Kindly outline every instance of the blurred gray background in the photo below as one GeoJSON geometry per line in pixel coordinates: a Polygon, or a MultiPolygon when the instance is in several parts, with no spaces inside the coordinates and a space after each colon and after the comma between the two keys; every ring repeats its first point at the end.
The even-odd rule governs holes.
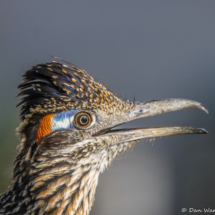
{"type": "Polygon", "coordinates": [[[4,191],[10,182],[13,162],[19,142],[14,130],[19,124],[19,109],[15,107],[19,100],[16,96],[18,92],[16,88],[21,81],[21,75],[32,66],[39,63],[52,61],[51,56],[57,56],[69,61],[82,68],[120,97],[124,99],[139,100],[170,98],[185,98],[202,102],[209,110],[209,116],[200,110],[187,110],[146,118],[129,123],[123,127],[174,125],[184,125],[207,128],[209,135],[190,135],[158,138],[153,142],[142,141],[136,145],[133,151],[129,151],[125,157],[121,157],[114,161],[111,167],[100,176],[95,201],[91,214],[96,215],[125,215],[136,214],[156,215],[189,214],[180,212],[182,208],[198,208],[210,207],[215,209],[215,125],[214,121],[215,97],[215,1],[209,0],[175,0],[121,1],[117,0],[101,1],[56,1],[52,0],[40,1],[2,1],[0,3],[0,192],[4,191]]]}

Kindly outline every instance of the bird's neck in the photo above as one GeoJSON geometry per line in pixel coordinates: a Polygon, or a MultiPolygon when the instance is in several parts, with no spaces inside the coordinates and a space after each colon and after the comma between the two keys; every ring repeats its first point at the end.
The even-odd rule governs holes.
{"type": "Polygon", "coordinates": [[[13,214],[59,214],[88,215],[93,203],[99,175],[111,162],[118,154],[124,152],[135,144],[135,141],[126,143],[127,144],[112,147],[107,144],[104,139],[102,142],[99,138],[92,142],[88,139],[84,142],[77,144],[72,143],[74,136],[70,138],[71,132],[66,130],[65,131],[57,131],[50,135],[50,137],[47,136],[39,146],[35,146],[34,141],[27,141],[28,144],[22,144],[19,152],[15,160],[14,173],[11,187],[0,197],[0,215],[8,213],[13,214]],[[58,143],[59,138],[57,134],[60,132],[60,146],[58,143]]]}
{"type": "Polygon", "coordinates": [[[36,163],[28,164],[24,169],[21,175],[16,179],[12,185],[0,198],[0,211],[5,212],[20,212],[20,214],[24,214],[30,212],[30,214],[71,214],[78,215],[76,214],[88,215],[94,200],[94,197],[100,169],[87,165],[78,165],[75,163],[65,159],[65,157],[60,157],[52,159],[43,157],[43,158],[37,160],[36,163]]]}

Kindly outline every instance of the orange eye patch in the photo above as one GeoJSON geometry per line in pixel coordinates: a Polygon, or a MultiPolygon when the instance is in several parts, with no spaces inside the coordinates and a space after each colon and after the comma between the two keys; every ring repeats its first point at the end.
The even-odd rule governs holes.
{"type": "Polygon", "coordinates": [[[38,145],[40,141],[41,141],[43,137],[52,132],[52,119],[54,116],[54,114],[50,114],[45,116],[40,120],[36,134],[35,139],[36,144],[38,145]]]}
{"type": "Polygon", "coordinates": [[[70,110],[68,111],[55,114],[51,114],[44,116],[40,121],[37,130],[36,134],[35,139],[36,144],[38,145],[41,140],[47,135],[54,131],[58,130],[67,129],[74,129],[73,122],[73,117],[75,113],[78,110],[70,110]]]}

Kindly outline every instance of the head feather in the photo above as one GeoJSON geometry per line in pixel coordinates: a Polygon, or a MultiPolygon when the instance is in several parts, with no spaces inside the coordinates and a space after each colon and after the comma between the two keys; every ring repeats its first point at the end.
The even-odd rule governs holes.
{"type": "Polygon", "coordinates": [[[112,106],[116,102],[122,101],[115,96],[102,85],[94,81],[92,77],[88,75],[86,71],[79,68],[70,63],[66,65],[61,64],[55,61],[51,61],[53,62],[40,64],[34,66],[23,75],[24,82],[17,87],[22,91],[19,94],[19,96],[24,96],[22,100],[18,105],[22,105],[21,112],[21,117],[24,121],[26,115],[32,113],[30,112],[43,114],[49,112],[58,112],[64,110],[80,108],[85,101],[85,106],[89,107],[94,107],[98,108],[102,106],[112,106]]]}

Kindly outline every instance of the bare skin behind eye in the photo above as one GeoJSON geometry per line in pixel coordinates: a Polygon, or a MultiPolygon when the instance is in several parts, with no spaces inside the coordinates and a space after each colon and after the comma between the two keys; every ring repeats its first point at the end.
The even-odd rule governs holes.
{"type": "Polygon", "coordinates": [[[51,121],[54,115],[55,114],[50,114],[45,116],[40,120],[36,134],[35,139],[36,144],[38,145],[39,143],[43,138],[44,137],[52,132],[52,128],[51,121]]]}

